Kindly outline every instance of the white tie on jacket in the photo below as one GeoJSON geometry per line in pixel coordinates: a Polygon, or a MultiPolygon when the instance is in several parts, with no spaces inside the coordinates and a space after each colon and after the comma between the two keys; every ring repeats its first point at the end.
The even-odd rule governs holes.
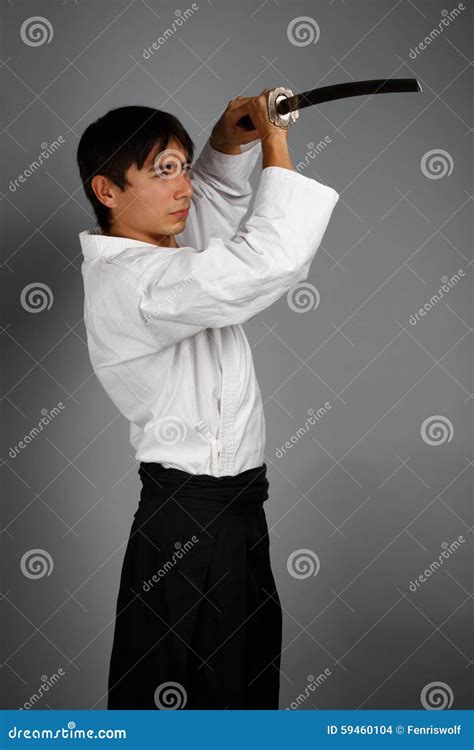
{"type": "Polygon", "coordinates": [[[193,167],[193,194],[185,230],[175,237],[180,248],[165,248],[132,239],[102,235],[98,228],[79,233],[84,259],[82,266],[85,296],[84,315],[90,359],[95,373],[111,400],[130,423],[130,439],[137,461],[156,462],[194,474],[233,475],[264,464],[265,424],[261,394],[255,374],[251,350],[242,325],[284,295],[292,285],[307,278],[309,267],[318,249],[339,196],[334,189],[296,172],[279,167],[267,167],[261,172],[253,209],[239,229],[253,196],[249,177],[261,152],[260,140],[241,147],[241,155],[228,155],[214,150],[208,140],[193,167]]]}

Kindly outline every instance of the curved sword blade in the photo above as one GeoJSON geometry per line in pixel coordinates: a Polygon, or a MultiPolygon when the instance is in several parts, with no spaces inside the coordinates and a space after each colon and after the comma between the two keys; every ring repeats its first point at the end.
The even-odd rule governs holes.
{"type": "Polygon", "coordinates": [[[324,102],[355,96],[388,93],[417,92],[422,90],[417,79],[376,79],[343,83],[314,89],[281,100],[277,103],[276,108],[278,114],[287,114],[292,111],[298,110],[324,102]]]}
{"type": "MultiPolygon", "coordinates": [[[[319,104],[325,102],[355,96],[388,93],[421,92],[422,88],[417,79],[411,78],[399,79],[374,79],[337,84],[313,89],[281,100],[277,103],[276,108],[278,114],[285,115],[292,111],[319,104]]],[[[245,114],[236,124],[246,130],[253,130],[254,126],[249,116],[245,114]]]]}

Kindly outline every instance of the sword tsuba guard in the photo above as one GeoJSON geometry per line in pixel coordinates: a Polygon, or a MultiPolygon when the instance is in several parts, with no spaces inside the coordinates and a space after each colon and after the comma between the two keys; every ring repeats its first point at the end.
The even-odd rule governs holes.
{"type": "Polygon", "coordinates": [[[299,116],[298,110],[295,110],[284,115],[277,114],[276,105],[281,99],[292,97],[294,95],[291,89],[284,87],[276,87],[269,92],[268,97],[268,116],[271,123],[282,128],[286,128],[295,123],[299,116]]]}

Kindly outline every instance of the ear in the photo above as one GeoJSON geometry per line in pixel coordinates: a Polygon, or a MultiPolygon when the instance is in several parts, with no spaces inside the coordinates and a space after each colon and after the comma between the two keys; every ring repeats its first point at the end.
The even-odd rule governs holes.
{"type": "Polygon", "coordinates": [[[109,208],[117,208],[117,203],[114,194],[115,190],[113,185],[109,178],[103,175],[95,175],[91,181],[91,186],[98,200],[109,208]]]}

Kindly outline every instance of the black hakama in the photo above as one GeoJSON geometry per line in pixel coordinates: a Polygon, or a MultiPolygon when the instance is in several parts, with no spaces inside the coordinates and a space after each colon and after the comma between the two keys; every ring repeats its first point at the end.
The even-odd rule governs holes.
{"type": "Polygon", "coordinates": [[[281,606],[270,564],[268,530],[263,504],[268,497],[268,483],[265,464],[233,476],[194,475],[180,470],[164,468],[160,463],[140,463],[139,473],[143,486],[131,529],[122,567],[109,676],[108,709],[278,709],[282,623],[281,606]]]}

